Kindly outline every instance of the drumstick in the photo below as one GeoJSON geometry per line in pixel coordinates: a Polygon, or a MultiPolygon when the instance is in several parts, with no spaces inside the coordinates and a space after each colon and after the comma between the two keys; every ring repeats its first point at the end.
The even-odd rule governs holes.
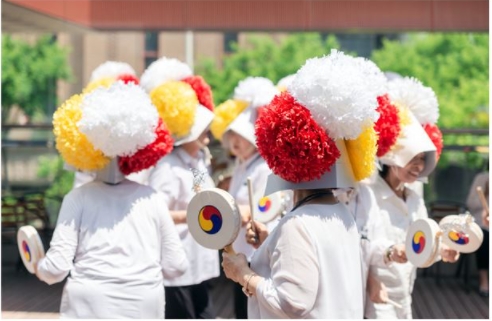
{"type": "Polygon", "coordinates": [[[401,309],[402,307],[401,305],[393,301],[388,298],[386,301],[386,303],[388,303],[392,305],[397,308],[401,309]]]}
{"type": "Polygon", "coordinates": [[[249,196],[250,210],[251,220],[250,220],[253,232],[255,233],[255,235],[257,234],[256,229],[254,223],[254,203],[252,185],[251,179],[249,176],[247,179],[248,190],[249,196]]]}
{"type": "Polygon", "coordinates": [[[489,209],[488,204],[482,190],[481,186],[478,186],[476,189],[483,207],[486,211],[487,213],[487,217],[489,214],[489,209]]]}

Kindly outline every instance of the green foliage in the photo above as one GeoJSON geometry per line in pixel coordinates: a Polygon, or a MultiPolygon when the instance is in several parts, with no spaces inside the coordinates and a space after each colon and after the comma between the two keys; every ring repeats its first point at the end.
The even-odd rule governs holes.
{"type": "Polygon", "coordinates": [[[51,157],[41,156],[39,159],[39,163],[38,176],[42,178],[47,178],[53,181],[52,185],[45,191],[45,197],[53,199],[62,199],[72,188],[74,180],[74,173],[66,170],[63,167],[64,161],[60,156],[54,157],[56,158],[51,157]]]}
{"type": "MultiPolygon", "coordinates": [[[[54,43],[49,35],[42,36],[32,45],[25,41],[12,38],[10,35],[2,35],[2,116],[7,115],[11,106],[15,104],[19,105],[28,116],[35,116],[41,114],[46,114],[46,104],[50,96],[55,99],[56,95],[56,89],[53,85],[56,81],[61,79],[66,80],[70,78],[71,74],[67,59],[68,51],[54,43]]],[[[56,100],[52,102],[56,105],[56,100]]]]}
{"type": "Polygon", "coordinates": [[[239,81],[249,76],[262,76],[268,78],[276,83],[282,78],[297,71],[304,63],[309,58],[328,54],[332,48],[339,48],[339,44],[334,36],[330,36],[324,42],[318,33],[299,33],[289,35],[279,43],[275,42],[271,37],[265,36],[249,36],[245,48],[239,47],[237,43],[232,45],[232,53],[224,58],[222,67],[216,66],[213,61],[207,59],[200,61],[197,67],[197,72],[204,77],[206,81],[210,84],[213,90],[215,103],[220,104],[229,98],[239,81]]]}
{"type": "Polygon", "coordinates": [[[373,52],[372,59],[383,71],[393,71],[405,76],[412,76],[422,81],[424,85],[429,86],[436,92],[440,106],[440,114],[439,125],[444,128],[488,128],[489,124],[488,110],[489,100],[489,34],[439,33],[433,34],[411,34],[406,41],[384,41],[382,49],[373,52]]]}

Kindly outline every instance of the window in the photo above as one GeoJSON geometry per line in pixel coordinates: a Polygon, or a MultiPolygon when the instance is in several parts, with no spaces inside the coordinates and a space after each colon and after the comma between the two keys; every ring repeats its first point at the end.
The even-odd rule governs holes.
{"type": "Polygon", "coordinates": [[[158,32],[152,31],[148,31],[150,32],[145,32],[145,49],[144,54],[145,64],[145,68],[147,68],[153,61],[157,60],[158,56],[158,32]]]}
{"type": "Polygon", "coordinates": [[[224,52],[227,53],[231,53],[233,49],[232,46],[233,43],[237,43],[238,41],[238,33],[236,32],[225,32],[223,38],[223,42],[224,52]]]}

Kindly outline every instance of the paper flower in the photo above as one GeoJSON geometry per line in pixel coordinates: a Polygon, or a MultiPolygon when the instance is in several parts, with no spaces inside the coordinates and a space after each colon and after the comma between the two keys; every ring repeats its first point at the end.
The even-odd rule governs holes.
{"type": "Polygon", "coordinates": [[[82,118],[82,111],[80,107],[82,102],[82,96],[78,95],[74,95],[62,104],[55,112],[53,116],[53,124],[56,143],[56,147],[62,157],[66,163],[80,170],[96,170],[104,168],[110,161],[100,150],[96,150],[86,136],[80,132],[77,126],[77,122],[82,118]]]}
{"type": "Polygon", "coordinates": [[[214,108],[213,96],[211,88],[205,81],[201,76],[193,76],[183,79],[182,81],[189,84],[194,90],[201,105],[207,108],[213,112],[214,108]]]}
{"type": "Polygon", "coordinates": [[[119,75],[116,79],[116,81],[119,80],[123,81],[123,83],[127,84],[131,82],[132,82],[137,85],[139,84],[139,79],[135,75],[129,74],[121,74],[123,75],[119,75]]]}
{"type": "Polygon", "coordinates": [[[309,59],[298,71],[289,89],[293,97],[302,105],[309,109],[315,121],[328,132],[332,139],[355,139],[361,134],[362,130],[368,126],[372,126],[379,116],[376,109],[378,105],[376,98],[380,89],[376,90],[375,86],[369,86],[367,82],[367,75],[374,72],[374,66],[369,64],[363,64],[361,60],[346,55],[333,49],[329,56],[309,59]]]}
{"type": "Polygon", "coordinates": [[[198,99],[196,93],[189,84],[179,81],[169,81],[154,89],[150,94],[153,103],[156,107],[160,117],[164,120],[172,134],[179,138],[188,135],[195,120],[194,118],[198,104],[198,99]]]}
{"type": "Polygon", "coordinates": [[[126,157],[120,157],[118,162],[121,172],[125,175],[141,171],[155,165],[159,159],[167,155],[172,151],[174,142],[169,131],[161,119],[159,118],[158,126],[156,128],[156,140],[142,149],[138,150],[134,155],[126,157]]]}
{"type": "Polygon", "coordinates": [[[288,90],[288,88],[292,82],[295,76],[295,74],[291,74],[293,75],[284,76],[286,77],[281,78],[277,84],[277,86],[278,90],[282,92],[288,90]]]}
{"type": "Polygon", "coordinates": [[[192,76],[192,71],[188,65],[176,59],[171,59],[164,57],[162,57],[149,65],[142,75],[140,79],[140,85],[149,93],[159,86],[169,81],[179,81],[188,77],[192,76]]]}
{"type": "Polygon", "coordinates": [[[434,124],[427,124],[423,126],[427,134],[435,146],[436,148],[436,160],[438,160],[442,152],[443,146],[443,142],[442,133],[438,127],[434,124]]]}
{"type": "Polygon", "coordinates": [[[378,136],[377,147],[377,156],[381,157],[388,152],[395,143],[396,143],[401,131],[400,122],[398,115],[399,111],[397,107],[390,102],[388,95],[378,96],[378,101],[379,105],[377,109],[380,115],[379,119],[375,122],[374,128],[378,136]]]}
{"type": "Polygon", "coordinates": [[[331,167],[340,156],[340,152],[335,143],[313,119],[309,110],[301,105],[286,91],[275,97],[259,116],[255,125],[255,132],[257,139],[258,151],[275,174],[288,181],[296,183],[313,180],[321,177],[325,172],[329,171],[331,167]]]}
{"type": "Polygon", "coordinates": [[[255,108],[261,107],[266,105],[270,103],[274,96],[280,92],[275,86],[269,79],[262,77],[248,77],[239,82],[234,91],[233,99],[239,100],[246,101],[250,103],[250,107],[255,108]]]}
{"type": "Polygon", "coordinates": [[[421,125],[436,123],[439,117],[439,111],[437,98],[433,90],[429,87],[424,86],[420,81],[414,78],[406,77],[401,79],[397,79],[388,83],[389,96],[392,102],[400,106],[408,108],[415,116],[421,125]]]}
{"type": "Polygon", "coordinates": [[[92,73],[90,78],[90,82],[103,78],[111,78],[116,79],[122,75],[136,75],[134,69],[128,64],[123,62],[111,61],[107,61],[96,68],[92,73]]]}
{"type": "Polygon", "coordinates": [[[214,109],[215,116],[210,126],[210,130],[215,138],[222,141],[222,137],[226,129],[237,116],[244,110],[248,107],[248,103],[244,101],[230,99],[226,101],[218,106],[214,109]]]}
{"type": "Polygon", "coordinates": [[[84,96],[82,103],[82,117],[78,124],[79,130],[85,134],[95,148],[101,150],[107,157],[130,156],[156,139],[155,130],[159,120],[157,112],[148,95],[138,86],[132,83],[124,84],[119,80],[109,88],[99,88],[84,96]]]}
{"type": "Polygon", "coordinates": [[[375,171],[375,158],[377,146],[377,135],[373,126],[368,126],[356,140],[345,140],[348,155],[349,157],[354,175],[357,181],[359,181],[368,177],[375,171]]]}
{"type": "Polygon", "coordinates": [[[102,78],[95,80],[91,82],[84,88],[82,92],[83,94],[87,94],[98,88],[102,87],[103,88],[109,88],[115,81],[116,80],[110,77],[105,77],[107,78],[102,78]]]}

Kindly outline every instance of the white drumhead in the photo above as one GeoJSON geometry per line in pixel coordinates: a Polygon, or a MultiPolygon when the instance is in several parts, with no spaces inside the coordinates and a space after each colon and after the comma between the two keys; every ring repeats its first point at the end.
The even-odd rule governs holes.
{"type": "Polygon", "coordinates": [[[442,238],[444,243],[451,248],[459,252],[466,253],[471,253],[476,251],[481,245],[483,241],[483,233],[480,227],[475,222],[466,220],[466,216],[456,215],[448,215],[441,220],[439,225],[443,231],[443,235],[442,238]]]}
{"type": "Polygon", "coordinates": [[[35,228],[31,226],[24,226],[19,229],[17,235],[17,239],[19,251],[20,255],[25,266],[28,271],[33,274],[35,273],[34,266],[45,254],[43,245],[39,235],[35,228]]]}
{"type": "Polygon", "coordinates": [[[187,222],[190,232],[195,240],[201,245],[210,249],[221,249],[235,241],[241,225],[241,216],[234,198],[226,191],[216,188],[211,188],[197,193],[191,200],[187,208],[187,222]]]}
{"type": "Polygon", "coordinates": [[[433,264],[438,253],[436,250],[439,245],[437,235],[440,230],[438,225],[434,220],[428,219],[418,219],[410,225],[407,235],[405,244],[406,248],[406,255],[409,261],[414,265],[418,267],[427,267],[433,264]]]}
{"type": "Polygon", "coordinates": [[[262,223],[267,223],[273,220],[281,214],[283,208],[283,204],[282,191],[263,197],[261,196],[261,192],[254,196],[254,201],[255,206],[254,211],[254,219],[262,223]]]}

